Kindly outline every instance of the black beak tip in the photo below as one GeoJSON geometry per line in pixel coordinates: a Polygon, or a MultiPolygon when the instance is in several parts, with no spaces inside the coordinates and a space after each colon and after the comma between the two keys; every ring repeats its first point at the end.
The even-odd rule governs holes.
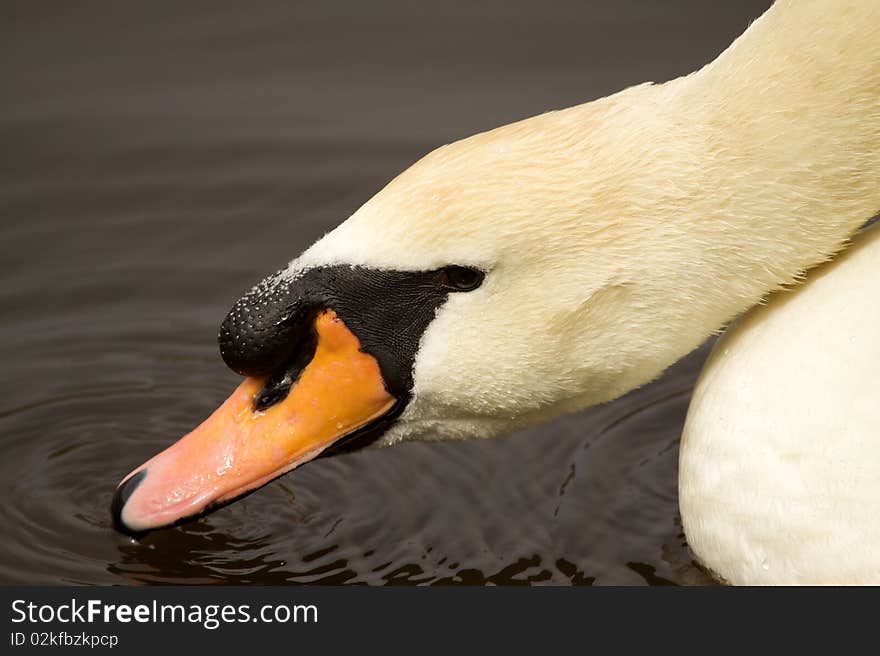
{"type": "Polygon", "coordinates": [[[147,470],[142,470],[130,477],[117,487],[111,503],[111,513],[114,529],[132,537],[138,537],[146,533],[142,531],[137,531],[127,526],[122,519],[122,512],[128,500],[140,484],[145,478],[147,474],[147,470]]]}

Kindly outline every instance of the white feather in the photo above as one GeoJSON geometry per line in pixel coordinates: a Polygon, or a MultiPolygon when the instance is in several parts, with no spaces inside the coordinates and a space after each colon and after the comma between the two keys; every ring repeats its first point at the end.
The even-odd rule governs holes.
{"type": "Polygon", "coordinates": [[[681,444],[679,483],[682,520],[690,546],[701,561],[727,582],[743,584],[823,584],[880,583],[880,341],[880,231],[874,226],[835,261],[810,273],[807,283],[792,292],[782,292],[741,319],[716,345],[693,395],[681,444]]]}

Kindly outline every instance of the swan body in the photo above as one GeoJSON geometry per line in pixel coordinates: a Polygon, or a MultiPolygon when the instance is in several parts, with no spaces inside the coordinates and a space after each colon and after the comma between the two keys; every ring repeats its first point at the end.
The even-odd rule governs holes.
{"type": "MultiPolygon", "coordinates": [[[[220,329],[221,352],[229,365],[249,377],[223,407],[192,433],[122,480],[112,504],[116,525],[131,532],[158,528],[227,502],[366,430],[378,447],[406,440],[487,438],[611,399],[647,382],[770,293],[795,285],[809,269],[832,258],[880,207],[880,4],[874,0],[779,0],[718,58],[697,72],[663,84],[643,84],[586,104],[541,115],[443,146],[417,162],[285,268],[257,285],[236,304],[220,329]],[[332,391],[340,371],[352,396],[343,422],[332,391]]],[[[778,472],[763,457],[760,439],[733,464],[689,453],[683,488],[688,531],[700,536],[694,548],[731,581],[752,582],[769,571],[781,581],[821,571],[808,554],[786,566],[784,542],[730,546],[739,517],[723,513],[724,486],[715,490],[712,476],[735,464],[755,495],[782,493],[773,479],[800,459],[796,451],[778,472]]],[[[832,513],[801,506],[792,519],[831,538],[823,523],[832,513]]],[[[781,390],[805,369],[789,369],[769,351],[781,390]]],[[[703,432],[713,430],[694,413],[687,443],[700,446],[703,432]]],[[[802,461],[817,469],[822,464],[820,443],[811,440],[802,461]]],[[[709,416],[724,404],[699,406],[709,416]]],[[[832,507],[842,496],[819,498],[832,507]]],[[[758,520],[751,527],[757,535],[766,526],[758,520]]]]}
{"type": "Polygon", "coordinates": [[[873,228],[833,262],[809,273],[808,282],[794,291],[781,293],[743,317],[719,340],[705,366],[693,395],[681,443],[679,483],[682,520],[689,544],[701,562],[727,582],[753,584],[815,584],[880,583],[880,404],[876,395],[880,378],[880,274],[880,230],[873,228]]]}

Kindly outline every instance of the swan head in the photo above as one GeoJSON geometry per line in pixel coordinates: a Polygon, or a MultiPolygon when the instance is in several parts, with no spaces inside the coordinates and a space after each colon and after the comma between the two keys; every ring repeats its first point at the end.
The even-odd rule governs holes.
{"type": "Polygon", "coordinates": [[[631,99],[651,89],[643,86],[585,106],[543,115],[439,148],[398,176],[353,215],[282,270],[266,278],[240,300],[226,318],[220,332],[221,353],[231,367],[248,378],[229,400],[197,429],[129,475],[118,487],[113,510],[118,528],[134,533],[178,522],[233,500],[309,459],[366,444],[387,445],[405,440],[489,437],[612,398],[654,377],[680,354],[689,330],[669,331],[681,309],[669,296],[668,241],[644,235],[648,225],[657,233],[657,208],[674,213],[679,197],[656,179],[666,161],[684,156],[641,134],[651,123],[631,99]]]}

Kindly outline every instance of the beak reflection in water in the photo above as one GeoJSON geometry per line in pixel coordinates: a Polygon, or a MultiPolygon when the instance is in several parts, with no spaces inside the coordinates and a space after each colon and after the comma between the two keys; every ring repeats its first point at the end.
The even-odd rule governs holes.
{"type": "Polygon", "coordinates": [[[197,428],[129,474],[117,488],[112,505],[114,523],[123,533],[136,534],[179,523],[236,499],[317,456],[334,443],[389,413],[397,401],[386,389],[379,365],[372,356],[360,350],[359,340],[332,310],[323,310],[314,320],[314,332],[317,339],[314,355],[290,387],[287,396],[267,407],[257,401],[268,382],[267,378],[246,378],[225,402],[197,428]]]}

